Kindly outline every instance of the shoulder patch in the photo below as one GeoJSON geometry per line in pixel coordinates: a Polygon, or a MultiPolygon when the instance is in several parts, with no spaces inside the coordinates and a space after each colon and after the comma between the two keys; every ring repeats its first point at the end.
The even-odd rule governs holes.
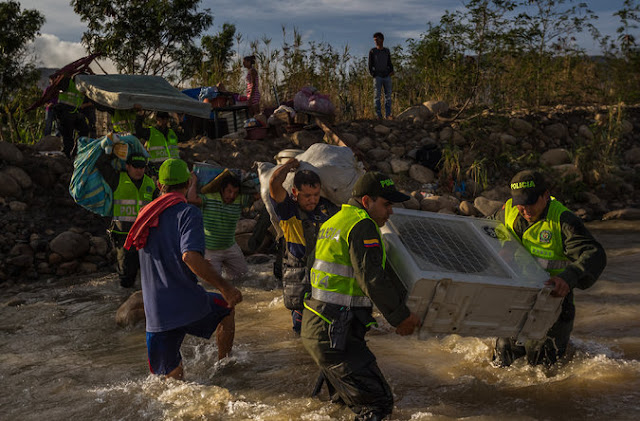
{"type": "Polygon", "coordinates": [[[378,239],[370,239],[366,240],[363,240],[364,247],[380,247],[380,243],[378,239]]]}

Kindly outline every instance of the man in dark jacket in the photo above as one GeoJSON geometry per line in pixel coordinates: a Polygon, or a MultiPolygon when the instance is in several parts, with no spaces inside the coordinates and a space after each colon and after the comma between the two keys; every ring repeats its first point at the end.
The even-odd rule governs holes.
{"type": "Polygon", "coordinates": [[[282,272],[284,306],[292,311],[293,332],[300,334],[302,320],[303,298],[310,288],[307,274],[308,258],[315,246],[318,231],[323,223],[338,211],[337,206],[320,196],[321,181],[317,173],[307,170],[297,171],[294,177],[294,183],[291,196],[284,188],[283,184],[289,172],[299,167],[299,162],[294,157],[274,171],[269,182],[270,196],[276,213],[280,219],[280,226],[282,230],[285,243],[282,272]]]}
{"type": "Polygon", "coordinates": [[[380,420],[392,413],[393,397],[389,386],[377,365],[375,357],[366,345],[365,334],[376,322],[372,315],[372,305],[376,306],[390,324],[396,327],[396,333],[400,335],[410,335],[420,323],[416,315],[410,312],[404,301],[406,292],[386,273],[386,255],[379,228],[383,226],[393,212],[392,205],[410,199],[396,189],[392,180],[381,173],[369,172],[362,176],[355,184],[350,201],[336,214],[322,225],[317,239],[315,257],[311,274],[311,298],[305,300],[301,335],[303,344],[319,367],[332,395],[332,399],[341,400],[357,415],[355,420],[380,420]]]}
{"type": "Polygon", "coordinates": [[[385,107],[385,115],[387,119],[392,118],[391,107],[392,84],[391,77],[394,73],[394,71],[389,49],[383,46],[384,40],[384,35],[378,31],[373,37],[376,47],[372,48],[369,53],[368,64],[368,68],[371,75],[374,79],[374,103],[376,114],[378,119],[382,119],[381,106],[381,90],[384,89],[385,107]]]}
{"type": "Polygon", "coordinates": [[[606,255],[604,249],[593,237],[578,217],[551,196],[543,176],[537,171],[521,171],[512,178],[510,185],[512,198],[490,218],[502,221],[506,227],[538,261],[551,277],[544,284],[553,288],[551,295],[564,298],[561,313],[544,340],[527,342],[522,346],[517,344],[513,338],[498,338],[494,353],[494,364],[500,366],[509,366],[514,360],[526,355],[529,364],[533,365],[540,364],[551,365],[564,356],[566,352],[575,316],[573,288],[586,289],[593,285],[606,266],[606,255]]]}

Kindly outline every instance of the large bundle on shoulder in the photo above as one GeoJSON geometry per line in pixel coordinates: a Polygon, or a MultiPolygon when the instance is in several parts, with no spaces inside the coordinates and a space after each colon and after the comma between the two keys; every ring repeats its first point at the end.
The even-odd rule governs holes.
{"type": "MultiPolygon", "coordinates": [[[[356,181],[364,172],[362,164],[356,160],[354,154],[350,148],[319,143],[310,146],[308,150],[294,157],[300,162],[299,170],[311,170],[318,174],[321,180],[321,196],[338,205],[346,203],[351,196],[351,192],[356,181]]],[[[282,235],[277,216],[269,192],[269,181],[276,168],[281,167],[268,162],[259,162],[257,165],[260,182],[260,189],[261,197],[269,213],[271,220],[279,235],[282,235]]],[[[292,171],[287,177],[283,186],[290,195],[293,184],[294,174],[292,171]]]]}
{"type": "Polygon", "coordinates": [[[78,153],[74,161],[74,169],[69,187],[69,191],[74,201],[86,209],[103,216],[112,216],[113,192],[96,167],[96,163],[99,157],[105,153],[105,149],[113,148],[113,158],[110,164],[118,171],[124,171],[126,167],[126,157],[132,153],[141,153],[148,157],[148,153],[137,138],[131,135],[118,137],[116,135],[110,134],[98,139],[93,139],[86,137],[79,138],[77,143],[78,153]]]}

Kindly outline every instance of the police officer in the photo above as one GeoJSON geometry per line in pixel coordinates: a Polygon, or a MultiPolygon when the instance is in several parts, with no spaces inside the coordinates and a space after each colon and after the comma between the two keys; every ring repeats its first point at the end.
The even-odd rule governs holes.
{"type": "Polygon", "coordinates": [[[120,109],[115,109],[111,117],[112,126],[114,131],[120,134],[133,134],[135,130],[134,123],[136,118],[136,114],[135,110],[129,109],[122,110],[120,109]]]}
{"type": "Polygon", "coordinates": [[[127,250],[123,248],[127,235],[141,208],[160,195],[155,184],[151,178],[145,175],[145,169],[147,165],[147,159],[142,153],[131,153],[128,157],[126,163],[126,170],[118,172],[111,165],[112,155],[103,155],[98,161],[96,166],[113,192],[113,212],[112,223],[109,231],[112,244],[116,252],[119,278],[121,286],[127,288],[133,287],[139,268],[138,251],[134,248],[127,250]]]}
{"type": "Polygon", "coordinates": [[[57,126],[63,138],[63,152],[67,157],[71,157],[74,153],[75,147],[75,141],[74,132],[77,131],[79,136],[89,136],[89,128],[85,115],[82,111],[83,104],[85,103],[85,98],[83,94],[79,92],[75,84],[73,77],[64,78],[60,85],[63,89],[58,93],[58,101],[54,108],[54,112],[57,126]]]}
{"type": "Polygon", "coordinates": [[[137,115],[134,124],[136,137],[147,140],[145,145],[150,155],[150,162],[156,173],[162,163],[169,158],[179,158],[178,138],[176,134],[169,126],[169,113],[161,111],[156,112],[156,123],[155,127],[143,128],[144,116],[144,112],[140,107],[136,105],[137,115]]]}
{"type": "Polygon", "coordinates": [[[410,335],[419,324],[419,320],[404,303],[405,290],[397,285],[386,272],[386,255],[379,228],[385,224],[392,212],[392,204],[406,201],[410,197],[398,191],[390,178],[378,172],[368,172],[355,183],[351,198],[338,213],[323,224],[318,235],[314,262],[311,271],[311,298],[305,300],[301,335],[304,346],[318,365],[328,385],[333,399],[342,400],[356,415],[356,420],[381,420],[392,412],[393,398],[390,388],[379,369],[375,357],[365,342],[365,334],[376,322],[372,315],[372,307],[374,303],[388,322],[395,327],[399,335],[410,335]]]}
{"type": "Polygon", "coordinates": [[[490,218],[502,221],[506,227],[538,261],[551,277],[544,284],[553,288],[551,295],[564,298],[560,315],[543,340],[526,342],[523,346],[516,345],[514,338],[498,338],[494,352],[494,364],[498,366],[509,366],[514,360],[526,355],[529,364],[533,365],[540,364],[551,365],[564,356],[566,352],[575,316],[575,309],[573,293],[574,288],[586,289],[593,285],[606,266],[606,255],[604,249],[593,237],[578,217],[551,196],[544,178],[539,172],[526,170],[517,173],[510,182],[511,198],[490,218]]]}

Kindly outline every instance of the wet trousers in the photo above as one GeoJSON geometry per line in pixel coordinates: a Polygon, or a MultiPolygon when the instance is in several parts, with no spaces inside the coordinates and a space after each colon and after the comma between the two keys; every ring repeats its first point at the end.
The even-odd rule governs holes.
{"type": "MultiPolygon", "coordinates": [[[[346,348],[342,351],[331,349],[327,328],[326,339],[312,339],[305,335],[308,331],[303,326],[302,339],[303,345],[320,368],[331,393],[333,401],[343,401],[356,415],[355,420],[381,420],[391,414],[394,402],[391,390],[378,366],[374,355],[368,348],[364,339],[352,335],[348,338],[346,348]]],[[[305,309],[305,318],[309,315],[305,309]]],[[[327,326],[325,322],[319,321],[327,326]]],[[[316,328],[321,326],[316,324],[316,328]]]]}
{"type": "Polygon", "coordinates": [[[140,266],[138,252],[133,246],[129,251],[123,248],[126,236],[121,234],[111,233],[110,236],[113,246],[116,252],[117,268],[121,286],[125,288],[131,288],[134,286],[137,274],[140,266]]]}
{"type": "Polygon", "coordinates": [[[563,301],[561,314],[557,320],[547,333],[547,337],[539,341],[528,341],[522,345],[516,344],[515,338],[498,338],[495,346],[493,358],[495,364],[502,367],[510,366],[517,359],[526,356],[528,364],[533,365],[543,364],[547,366],[551,366],[564,356],[567,350],[575,316],[575,307],[573,303],[573,295],[571,292],[563,301]]]}

